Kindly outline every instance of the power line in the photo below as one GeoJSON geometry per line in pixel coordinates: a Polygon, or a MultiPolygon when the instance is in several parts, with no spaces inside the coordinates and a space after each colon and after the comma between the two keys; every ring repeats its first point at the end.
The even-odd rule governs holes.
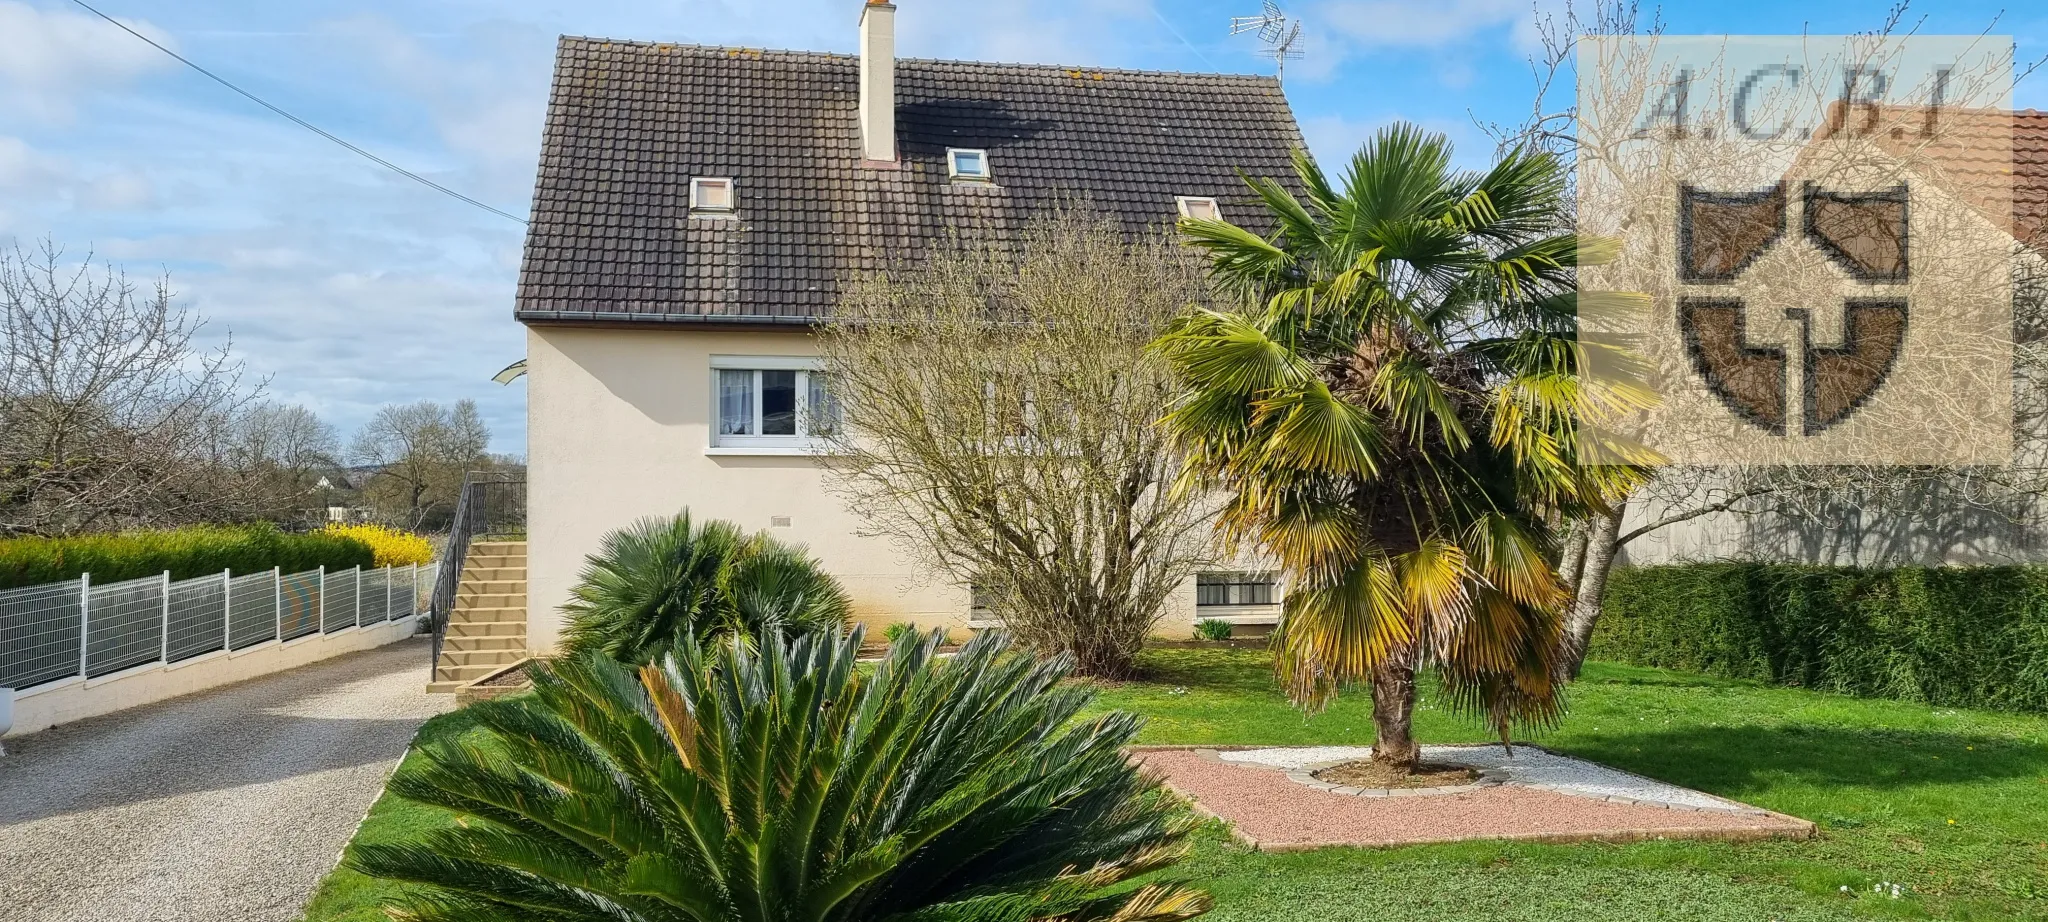
{"type": "Polygon", "coordinates": [[[234,92],[364,158],[437,191],[502,217],[524,224],[526,220],[463,194],[410,171],[333,134],[245,90],[186,58],[81,0],[71,0],[76,4],[234,92]]]}

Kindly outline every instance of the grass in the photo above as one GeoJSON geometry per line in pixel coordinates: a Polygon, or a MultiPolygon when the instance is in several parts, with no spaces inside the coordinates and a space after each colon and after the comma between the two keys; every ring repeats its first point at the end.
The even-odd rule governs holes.
{"type": "MultiPolygon", "coordinates": [[[[1663,671],[1595,663],[1573,689],[1572,714],[1561,728],[1529,738],[1549,748],[1817,821],[1823,832],[1816,841],[1735,844],[1671,842],[1559,846],[1480,842],[1383,850],[1337,849],[1270,855],[1245,850],[1212,827],[1174,875],[1200,881],[1217,899],[1211,922],[1375,922],[1493,920],[1586,922],[1887,919],[2048,919],[2048,718],[1862,700],[1663,671]],[[1901,899],[1869,892],[1880,881],[1904,885],[1901,899]]],[[[1097,707],[1135,710],[1151,717],[1140,742],[1286,745],[1371,743],[1365,696],[1347,696],[1321,715],[1306,718],[1279,695],[1265,652],[1219,647],[1148,651],[1145,680],[1102,687],[1097,707]]],[[[325,881],[307,911],[308,922],[386,922],[378,906],[388,885],[339,869],[325,881]]],[[[388,796],[375,806],[356,841],[391,841],[446,820],[388,796]]],[[[1485,731],[1423,702],[1417,730],[1424,742],[1486,741],[1485,731]]],[[[460,711],[428,723],[423,738],[449,738],[470,728],[460,711]]]]}

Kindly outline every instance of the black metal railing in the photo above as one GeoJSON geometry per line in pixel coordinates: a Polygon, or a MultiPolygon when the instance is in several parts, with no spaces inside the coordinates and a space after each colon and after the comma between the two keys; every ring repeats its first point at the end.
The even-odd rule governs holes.
{"type": "Polygon", "coordinates": [[[456,599],[469,544],[478,539],[524,537],[526,521],[526,480],[523,472],[473,472],[467,474],[457,500],[446,546],[443,551],[431,602],[432,633],[433,637],[430,671],[437,668],[451,614],[456,599]]]}

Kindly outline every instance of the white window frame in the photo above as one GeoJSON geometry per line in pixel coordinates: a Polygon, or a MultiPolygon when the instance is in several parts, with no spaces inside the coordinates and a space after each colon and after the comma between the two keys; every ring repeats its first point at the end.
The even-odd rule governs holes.
{"type": "Polygon", "coordinates": [[[993,180],[992,162],[986,149],[947,148],[947,162],[949,178],[956,181],[989,182],[993,180]],[[959,158],[960,154],[972,154],[978,156],[981,166],[980,173],[963,173],[959,167],[959,158]]]}
{"type": "Polygon", "coordinates": [[[709,443],[705,453],[712,455],[815,455],[827,452],[827,441],[807,432],[811,412],[809,375],[820,372],[821,361],[814,357],[778,356],[713,355],[710,360],[709,443]],[[798,433],[794,435],[761,435],[763,406],[760,373],[764,371],[793,371],[798,373],[796,381],[796,414],[798,433]],[[721,416],[720,397],[721,371],[754,371],[751,435],[720,435],[721,416]]]}
{"type": "Polygon", "coordinates": [[[690,184],[690,211],[693,216],[712,215],[730,215],[736,213],[737,195],[735,181],[729,177],[692,177],[690,184]],[[722,206],[705,204],[704,197],[704,188],[710,184],[723,184],[726,194],[727,204],[722,206]]]}
{"type": "Polygon", "coordinates": [[[1176,206],[1179,214],[1183,219],[1198,220],[1204,220],[1193,213],[1193,206],[1199,203],[1205,204],[1212,214],[1207,220],[1222,220],[1222,214],[1217,198],[1205,196],[1176,196],[1176,206]]]}
{"type": "Polygon", "coordinates": [[[998,629],[1002,627],[1002,622],[996,618],[992,607],[986,604],[987,600],[981,597],[992,594],[979,583],[967,583],[968,597],[968,625],[970,629],[998,629]]]}

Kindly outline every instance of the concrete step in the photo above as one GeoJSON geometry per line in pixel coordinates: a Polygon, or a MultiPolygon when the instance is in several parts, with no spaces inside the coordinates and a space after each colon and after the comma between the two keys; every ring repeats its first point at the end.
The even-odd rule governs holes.
{"type": "Polygon", "coordinates": [[[440,680],[429,682],[425,689],[427,694],[454,694],[466,682],[440,680]]]}
{"type": "Polygon", "coordinates": [[[451,634],[443,637],[443,651],[516,651],[523,654],[525,647],[523,636],[456,636],[451,634]]]}
{"type": "Polygon", "coordinates": [[[472,554],[463,561],[464,570],[472,568],[524,568],[526,564],[526,558],[522,556],[494,555],[478,555],[472,554]]]}
{"type": "Polygon", "coordinates": [[[468,566],[462,571],[459,578],[461,582],[478,581],[513,581],[524,582],[526,578],[526,568],[519,566],[498,566],[484,567],[468,566]]]}
{"type": "Polygon", "coordinates": [[[455,608],[458,612],[477,609],[515,609],[523,612],[526,606],[526,594],[522,591],[480,593],[476,592],[458,593],[455,608]]]}
{"type": "Polygon", "coordinates": [[[470,622],[450,622],[446,635],[453,637],[515,637],[524,640],[526,624],[524,620],[514,621],[470,622]]]}
{"type": "Polygon", "coordinates": [[[514,606],[499,605],[459,606],[451,614],[450,623],[518,622],[523,624],[526,620],[526,608],[523,604],[514,606]]]}
{"type": "Polygon", "coordinates": [[[444,649],[439,662],[439,666],[498,665],[508,665],[526,657],[523,647],[516,649],[506,649],[466,651],[444,649]]]}
{"type": "Polygon", "coordinates": [[[509,665],[509,660],[508,663],[446,666],[436,666],[433,679],[460,682],[467,682],[482,678],[509,665]]]}
{"type": "Polygon", "coordinates": [[[514,560],[522,562],[526,559],[525,545],[514,546],[486,544],[471,544],[466,555],[468,560],[514,560]]]}
{"type": "Polygon", "coordinates": [[[524,591],[525,583],[524,579],[470,578],[466,573],[458,584],[458,593],[467,592],[506,593],[520,593],[524,591]]]}

